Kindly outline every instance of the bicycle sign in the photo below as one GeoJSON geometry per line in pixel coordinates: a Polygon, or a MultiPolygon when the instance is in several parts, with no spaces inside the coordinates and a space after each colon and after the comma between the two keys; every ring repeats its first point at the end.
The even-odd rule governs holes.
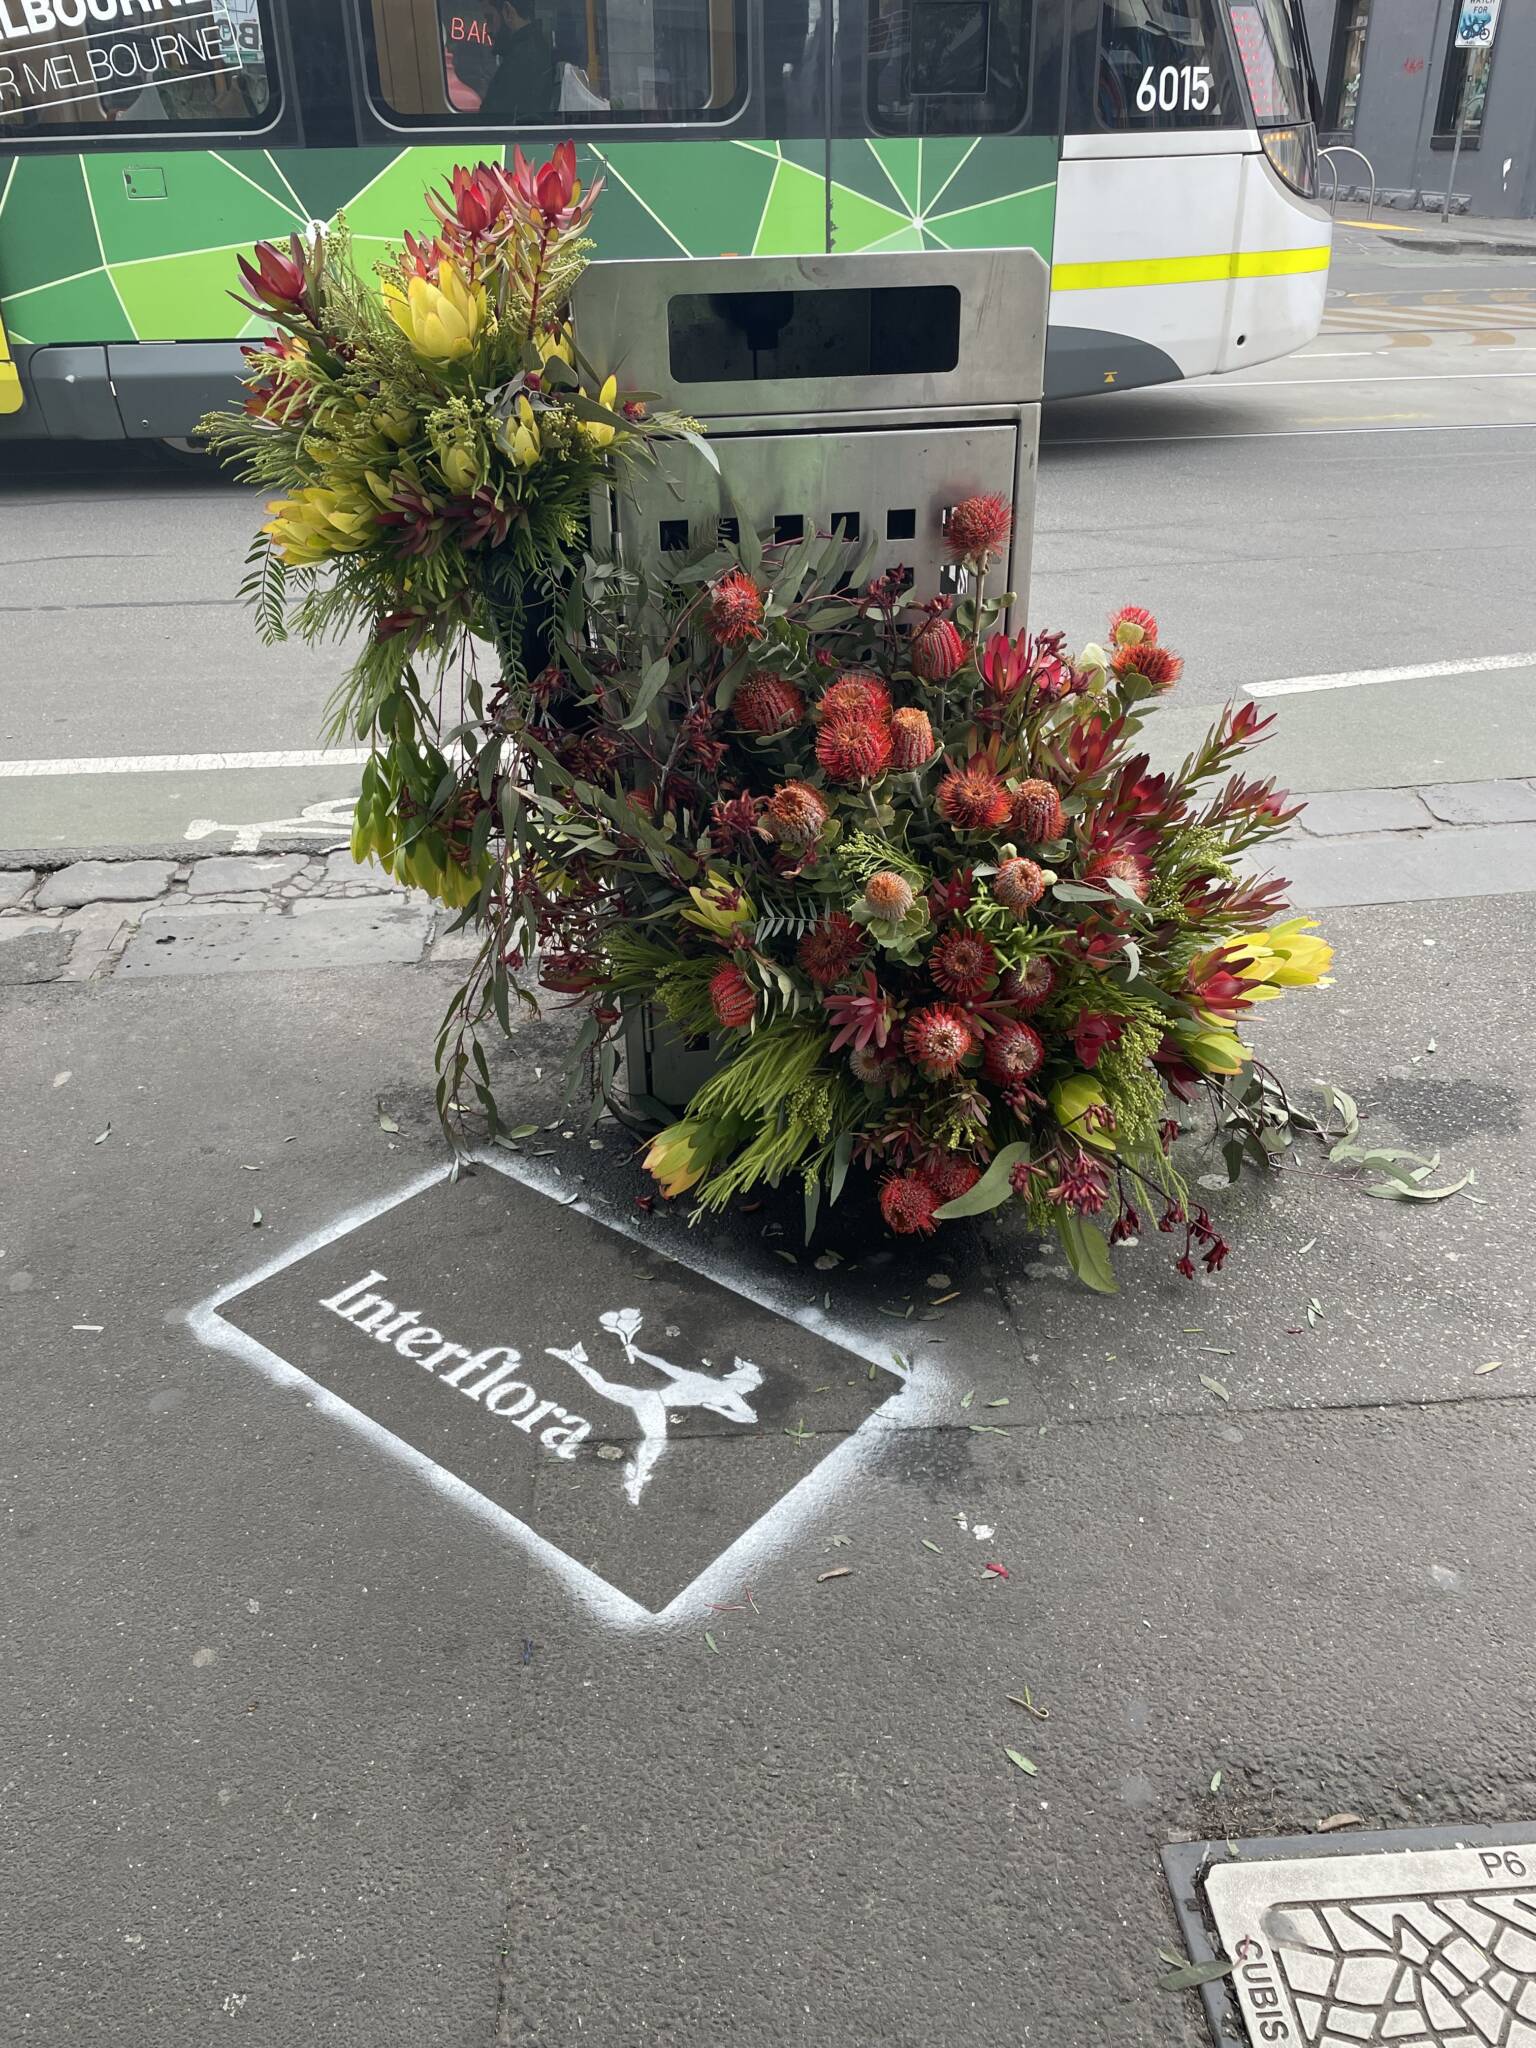
{"type": "Polygon", "coordinates": [[[1501,0],[1463,0],[1458,16],[1454,47],[1461,48],[1485,48],[1491,45],[1496,28],[1501,0]]]}

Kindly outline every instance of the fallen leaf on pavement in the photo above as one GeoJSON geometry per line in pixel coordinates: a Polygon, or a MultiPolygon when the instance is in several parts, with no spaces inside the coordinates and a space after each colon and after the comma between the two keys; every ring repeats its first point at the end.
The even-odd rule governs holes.
{"type": "Polygon", "coordinates": [[[852,1567],[841,1566],[827,1570],[817,1576],[817,1583],[822,1583],[852,1575],[852,1567]]]}
{"type": "Polygon", "coordinates": [[[1495,1360],[1481,1364],[1474,1369],[1474,1376],[1485,1375],[1501,1368],[1503,1361],[1495,1360]]]}
{"type": "Polygon", "coordinates": [[[929,1539],[922,1539],[923,1547],[934,1553],[942,1554],[942,1547],[929,1539]]]}
{"type": "Polygon", "coordinates": [[[1225,1384],[1220,1380],[1202,1373],[1200,1377],[1201,1384],[1210,1392],[1224,1403],[1230,1401],[1230,1393],[1225,1384]]]}
{"type": "Polygon", "coordinates": [[[93,1140],[93,1144],[98,1145],[105,1141],[110,1136],[112,1129],[110,1122],[100,1135],[93,1140]]]}
{"type": "Polygon", "coordinates": [[[398,1133],[400,1129],[398,1122],[384,1110],[381,1098],[376,1101],[376,1108],[379,1127],[389,1133],[398,1133]]]}
{"type": "Polygon", "coordinates": [[[1318,1833],[1329,1832],[1343,1828],[1365,1825],[1364,1817],[1354,1812],[1344,1812],[1331,1815],[1316,1823],[1313,1831],[1318,1833]]]}
{"type": "Polygon", "coordinates": [[[1009,1577],[1008,1569],[1000,1563],[989,1562],[983,1566],[983,1573],[1006,1581],[1009,1577]]]}
{"type": "Polygon", "coordinates": [[[1014,1749],[1005,1747],[1004,1753],[1011,1763],[1027,1776],[1034,1777],[1038,1775],[1037,1767],[1031,1759],[1014,1749]]]}
{"type": "Polygon", "coordinates": [[[1200,1986],[1215,1981],[1232,1973],[1236,1964],[1231,1960],[1221,1958],[1205,1963],[1186,1963],[1171,1970],[1155,1981],[1158,1991],[1171,1992],[1200,1986]]]}
{"type": "Polygon", "coordinates": [[[263,1222],[263,1212],[259,1207],[253,1208],[252,1221],[252,1226],[259,1228],[263,1222]]]}

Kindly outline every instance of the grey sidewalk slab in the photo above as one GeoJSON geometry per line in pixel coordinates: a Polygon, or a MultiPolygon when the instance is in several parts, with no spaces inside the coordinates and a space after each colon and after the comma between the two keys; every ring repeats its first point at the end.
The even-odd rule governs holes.
{"type": "Polygon", "coordinates": [[[187,884],[188,896],[223,896],[270,891],[294,880],[308,866],[308,857],[302,854],[218,856],[193,862],[187,884]]]}
{"type": "Polygon", "coordinates": [[[33,871],[25,869],[13,870],[0,870],[0,909],[11,907],[22,903],[38,877],[33,871]]]}
{"type": "Polygon", "coordinates": [[[371,898],[345,902],[301,902],[286,916],[268,908],[217,910],[209,905],[151,906],[125,950],[115,978],[128,981],[177,976],[310,969],[355,968],[390,962],[411,963],[419,960],[432,925],[432,908],[424,898],[405,903],[371,898]]]}
{"type": "Polygon", "coordinates": [[[1394,788],[1362,789],[1309,795],[1299,824],[1304,833],[1322,838],[1381,832],[1392,832],[1429,829],[1436,822],[1415,790],[1394,788]]]}
{"type": "Polygon", "coordinates": [[[1319,910],[1341,905],[1424,903],[1442,899],[1536,891],[1536,824],[1503,824],[1426,833],[1421,837],[1397,831],[1333,841],[1290,838],[1273,851],[1271,862],[1290,878],[1292,900],[1300,909],[1319,910]]]}
{"type": "Polygon", "coordinates": [[[100,902],[149,902],[162,894],[170,884],[174,869],[169,863],[149,860],[113,861],[84,860],[49,874],[39,886],[35,900],[37,909],[73,908],[100,902]]]}
{"type": "Polygon", "coordinates": [[[1417,793],[1439,821],[1455,825],[1536,822],[1536,784],[1521,779],[1432,785],[1417,793]]]}

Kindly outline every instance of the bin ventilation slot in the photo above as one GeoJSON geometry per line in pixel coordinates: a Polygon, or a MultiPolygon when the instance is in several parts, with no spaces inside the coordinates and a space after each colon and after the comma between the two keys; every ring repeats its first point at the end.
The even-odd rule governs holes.
{"type": "Polygon", "coordinates": [[[687,519],[665,519],[658,522],[659,546],[662,552],[683,552],[688,549],[690,540],[689,525],[687,519]]]}
{"type": "Polygon", "coordinates": [[[804,536],[805,524],[803,516],[799,514],[780,514],[775,517],[774,528],[774,538],[777,543],[789,543],[801,540],[804,536]]]}
{"type": "Polygon", "coordinates": [[[719,519],[717,529],[718,542],[722,545],[738,545],[740,538],[740,521],[734,516],[727,516],[719,519]]]}
{"type": "Polygon", "coordinates": [[[834,512],[831,521],[831,529],[833,534],[849,542],[855,542],[860,538],[861,518],[858,511],[834,512]]]}
{"type": "Polygon", "coordinates": [[[929,285],[772,291],[677,294],[668,302],[668,332],[671,375],[681,384],[714,384],[804,378],[884,377],[950,373],[958,366],[961,298],[954,285],[929,285]]]}
{"type": "Polygon", "coordinates": [[[908,540],[916,537],[917,524],[915,507],[887,510],[885,531],[887,540],[908,540]]]}

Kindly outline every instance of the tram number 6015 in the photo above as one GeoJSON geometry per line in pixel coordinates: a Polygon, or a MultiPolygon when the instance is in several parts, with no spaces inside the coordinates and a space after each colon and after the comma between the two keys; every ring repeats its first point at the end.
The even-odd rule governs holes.
{"type": "Polygon", "coordinates": [[[1210,106],[1212,86],[1212,68],[1202,65],[1165,65],[1159,69],[1150,66],[1145,69],[1136,90],[1134,103],[1140,112],[1204,111],[1210,106]]]}

